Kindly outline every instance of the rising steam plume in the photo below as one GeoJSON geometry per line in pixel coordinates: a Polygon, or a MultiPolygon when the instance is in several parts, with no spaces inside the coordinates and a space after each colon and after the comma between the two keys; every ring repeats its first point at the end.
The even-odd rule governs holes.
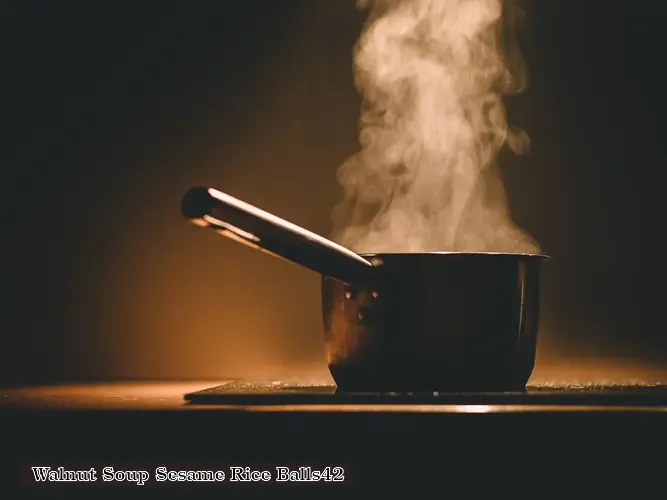
{"type": "Polygon", "coordinates": [[[359,8],[370,8],[368,20],[355,49],[354,57],[356,84],[363,98],[360,123],[360,150],[340,167],[337,175],[346,197],[333,211],[334,239],[360,253],[449,251],[533,253],[539,251],[537,243],[512,223],[501,178],[494,161],[504,145],[521,154],[529,145],[527,134],[508,126],[502,94],[517,93],[525,88],[527,75],[513,35],[518,6],[508,0],[358,0],[359,8]]]}

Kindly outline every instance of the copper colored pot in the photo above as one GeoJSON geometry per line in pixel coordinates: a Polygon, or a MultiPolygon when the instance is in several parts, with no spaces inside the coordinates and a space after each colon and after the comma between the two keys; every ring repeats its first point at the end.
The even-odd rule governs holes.
{"type": "Polygon", "coordinates": [[[257,249],[296,263],[322,274],[322,305],[327,356],[330,372],[340,391],[397,392],[446,391],[522,391],[533,370],[539,322],[541,267],[547,256],[538,254],[433,252],[359,255],[335,243],[219,191],[205,188],[194,188],[185,195],[181,205],[183,215],[195,223],[257,249]]]}

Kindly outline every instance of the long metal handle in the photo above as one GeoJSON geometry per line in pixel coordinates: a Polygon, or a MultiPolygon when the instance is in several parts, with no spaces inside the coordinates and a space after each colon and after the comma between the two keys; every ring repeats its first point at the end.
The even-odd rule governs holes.
{"type": "Polygon", "coordinates": [[[199,226],[210,228],[222,235],[266,253],[295,263],[324,275],[335,278],[347,283],[372,280],[376,270],[369,261],[348,249],[316,234],[218,190],[204,187],[196,187],[187,192],[183,198],[181,208],[183,216],[199,226]]]}

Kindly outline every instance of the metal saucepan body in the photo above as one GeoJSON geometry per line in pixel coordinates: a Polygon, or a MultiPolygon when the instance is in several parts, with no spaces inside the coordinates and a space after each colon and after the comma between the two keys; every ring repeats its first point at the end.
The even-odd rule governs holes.
{"type": "Polygon", "coordinates": [[[340,391],[522,391],[534,368],[540,308],[540,274],[545,256],[534,255],[479,253],[428,253],[424,254],[389,254],[363,255],[380,268],[379,279],[374,282],[346,284],[329,277],[322,278],[322,304],[328,366],[340,391]]]}
{"type": "Polygon", "coordinates": [[[489,253],[428,253],[359,255],[326,239],[219,191],[205,188],[194,188],[182,200],[182,214],[195,223],[269,254],[294,262],[322,274],[322,306],[327,357],[330,371],[340,391],[399,392],[438,391],[522,391],[533,370],[539,321],[541,266],[548,256],[535,254],[489,253]]]}

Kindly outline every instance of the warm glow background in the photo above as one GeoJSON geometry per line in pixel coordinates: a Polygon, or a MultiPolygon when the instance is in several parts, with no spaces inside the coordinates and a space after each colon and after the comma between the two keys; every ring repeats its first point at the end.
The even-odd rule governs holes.
{"type": "MultiPolygon", "coordinates": [[[[318,276],[191,226],[179,217],[179,199],[191,185],[213,186],[324,235],[330,231],[329,212],[341,196],[334,175],[339,164],[355,151],[359,100],[352,83],[351,51],[364,19],[351,0],[259,0],[242,2],[150,3],[12,1],[0,3],[0,100],[5,131],[0,150],[5,229],[2,236],[4,300],[0,342],[0,383],[100,378],[211,378],[292,374],[325,377],[318,276]]],[[[562,0],[526,2],[529,24],[521,39],[532,80],[529,92],[508,102],[511,120],[529,132],[534,152],[526,157],[503,156],[502,164],[513,216],[554,257],[545,272],[543,315],[536,380],[623,379],[661,372],[667,349],[657,301],[664,266],[646,243],[660,222],[649,189],[658,184],[651,172],[665,161],[663,102],[658,100],[659,46],[652,39],[660,2],[620,1],[562,0]]]]}

